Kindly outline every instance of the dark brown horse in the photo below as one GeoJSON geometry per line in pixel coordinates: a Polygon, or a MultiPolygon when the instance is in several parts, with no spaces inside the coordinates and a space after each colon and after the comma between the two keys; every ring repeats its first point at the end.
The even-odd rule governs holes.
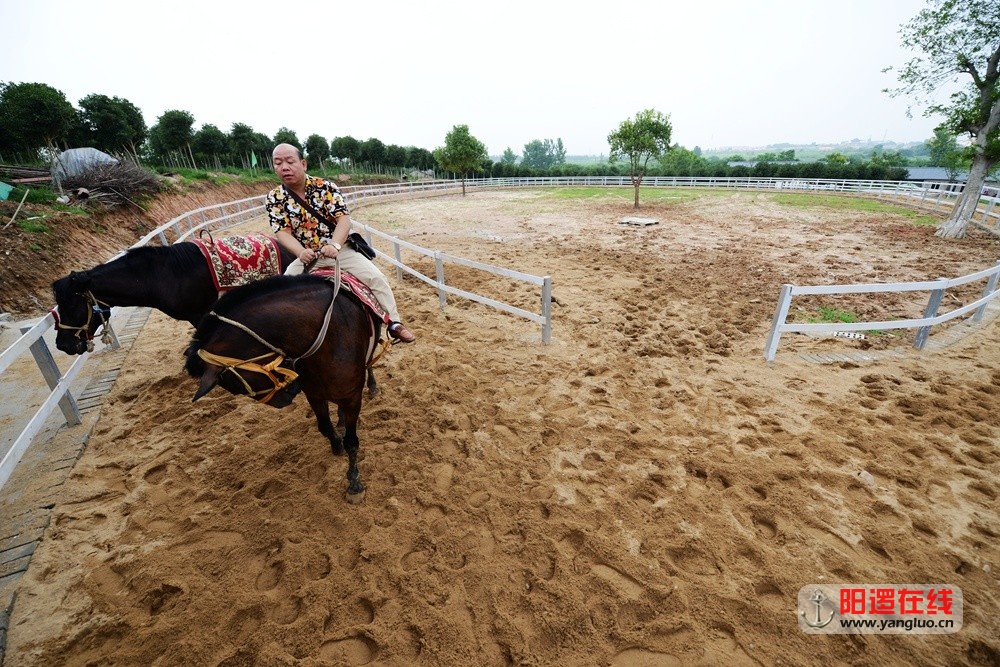
{"type": "Polygon", "coordinates": [[[188,351],[185,367],[190,376],[200,379],[200,386],[193,400],[200,398],[217,385],[234,394],[243,394],[278,408],[288,405],[301,388],[316,416],[319,431],[328,439],[335,455],[346,449],[348,456],[348,501],[359,502],[364,491],[357,464],[358,439],[357,430],[368,361],[381,332],[381,323],[346,290],[338,292],[334,283],[322,277],[304,275],[268,278],[236,289],[223,296],[199,325],[188,351]],[[330,419],[329,402],[338,405],[345,427],[343,440],[337,433],[330,419]]]}

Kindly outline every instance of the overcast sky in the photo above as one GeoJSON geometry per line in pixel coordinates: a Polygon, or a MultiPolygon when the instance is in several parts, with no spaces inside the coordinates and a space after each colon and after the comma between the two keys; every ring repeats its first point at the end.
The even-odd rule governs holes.
{"type": "Polygon", "coordinates": [[[141,109],[149,126],[167,109],[191,111],[196,129],[210,122],[227,133],[235,121],[271,136],[283,125],[295,131],[302,141],[314,132],[328,139],[344,135],[434,150],[454,125],[463,124],[497,156],[510,146],[518,156],[532,139],[562,139],[568,155],[607,155],[607,135],[626,119],[649,107],[671,115],[674,142],[688,148],[755,147],[778,143],[842,142],[854,139],[903,142],[928,140],[938,120],[924,118],[920,107],[906,117],[907,101],[880,92],[897,81],[882,68],[901,65],[914,54],[900,48],[899,27],[926,6],[925,0],[642,0],[599,2],[544,0],[486,3],[425,0],[285,1],[30,0],[4,3],[4,34],[0,44],[0,81],[46,83],[62,91],[73,105],[92,92],[126,98],[141,109]]]}

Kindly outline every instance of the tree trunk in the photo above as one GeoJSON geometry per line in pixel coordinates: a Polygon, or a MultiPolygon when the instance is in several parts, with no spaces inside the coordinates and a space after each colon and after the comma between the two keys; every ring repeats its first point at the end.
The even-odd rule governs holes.
{"type": "Polygon", "coordinates": [[[968,179],[962,192],[958,198],[948,219],[936,230],[936,236],[949,239],[960,239],[965,237],[967,227],[976,211],[984,182],[990,166],[990,161],[982,151],[977,150],[970,171],[968,179]]]}
{"type": "Polygon", "coordinates": [[[639,190],[641,183],[642,178],[633,176],[632,181],[634,189],[634,209],[638,210],[640,208],[639,199],[639,190]]]}
{"type": "Polygon", "coordinates": [[[462,181],[462,188],[463,198],[466,194],[465,183],[465,178],[463,174],[462,181]]]}

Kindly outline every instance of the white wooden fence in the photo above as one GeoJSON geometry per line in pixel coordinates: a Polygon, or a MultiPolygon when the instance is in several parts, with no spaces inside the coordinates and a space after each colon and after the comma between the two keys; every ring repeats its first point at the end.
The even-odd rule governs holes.
{"type": "Polygon", "coordinates": [[[810,286],[783,285],[769,335],[764,348],[765,360],[774,361],[781,336],[784,332],[823,333],[918,328],[914,343],[915,348],[924,349],[932,326],[946,322],[974,311],[972,322],[980,322],[988,304],[1000,294],[997,290],[997,283],[1000,276],[1000,260],[995,267],[953,279],[941,278],[935,281],[881,284],[861,284],[810,286]],[[926,290],[930,295],[922,317],[914,319],[844,323],[788,323],[787,318],[793,297],[808,295],[832,295],[868,293],[909,292],[926,290]],[[945,292],[949,288],[981,280],[987,280],[981,298],[943,314],[938,314],[945,292]]]}

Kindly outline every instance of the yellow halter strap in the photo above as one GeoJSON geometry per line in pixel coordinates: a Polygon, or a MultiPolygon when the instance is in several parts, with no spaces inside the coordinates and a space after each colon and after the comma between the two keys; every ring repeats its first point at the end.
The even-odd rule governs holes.
{"type": "Polygon", "coordinates": [[[280,366],[285,360],[284,356],[275,352],[269,352],[254,358],[245,360],[213,354],[203,349],[198,349],[198,356],[208,363],[222,367],[224,372],[229,370],[241,381],[249,396],[266,404],[273,398],[275,394],[286,387],[298,378],[298,374],[294,371],[280,366]],[[255,391],[237,369],[263,374],[273,383],[273,389],[255,391]],[[274,359],[266,364],[262,365],[258,362],[273,355],[274,359]],[[257,399],[258,395],[268,393],[263,399],[257,399]],[[276,373],[282,375],[283,379],[276,377],[276,373]]]}

